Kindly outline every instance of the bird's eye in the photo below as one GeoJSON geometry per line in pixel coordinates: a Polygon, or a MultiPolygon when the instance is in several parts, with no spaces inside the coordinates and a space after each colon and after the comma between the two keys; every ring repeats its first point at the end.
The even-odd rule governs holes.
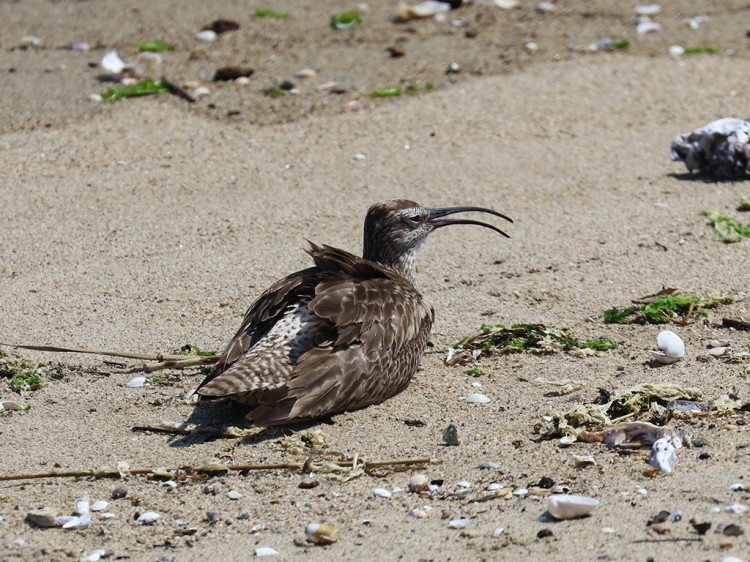
{"type": "Polygon", "coordinates": [[[422,218],[420,215],[416,214],[408,217],[405,217],[405,221],[411,226],[414,227],[418,226],[421,222],[422,218]]]}

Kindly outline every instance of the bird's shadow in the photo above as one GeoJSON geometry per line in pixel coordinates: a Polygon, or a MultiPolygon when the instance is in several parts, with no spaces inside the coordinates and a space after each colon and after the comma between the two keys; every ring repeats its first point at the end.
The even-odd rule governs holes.
{"type": "Polygon", "coordinates": [[[682,182],[688,182],[709,184],[716,183],[738,183],[748,180],[744,177],[723,177],[701,172],[685,172],[683,173],[673,173],[667,174],[667,176],[682,182]]]}
{"type": "MultiPolygon", "coordinates": [[[[177,435],[170,442],[168,446],[178,448],[187,447],[220,439],[232,438],[223,435],[216,429],[225,427],[252,428],[252,424],[246,418],[250,408],[227,399],[219,400],[204,400],[199,402],[185,421],[188,424],[194,424],[197,428],[197,432],[183,435],[177,435]]],[[[270,440],[274,440],[298,431],[302,431],[323,424],[329,424],[333,423],[330,417],[316,420],[301,422],[280,426],[276,426],[261,430],[256,434],[239,439],[238,444],[255,444],[270,440]]]]}

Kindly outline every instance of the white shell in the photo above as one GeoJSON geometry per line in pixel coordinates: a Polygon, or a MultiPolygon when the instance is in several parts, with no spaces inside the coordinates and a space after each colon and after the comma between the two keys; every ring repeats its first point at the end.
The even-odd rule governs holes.
{"type": "Polygon", "coordinates": [[[636,30],[640,35],[644,35],[651,32],[655,32],[661,30],[661,26],[658,22],[646,21],[637,25],[636,30]]]}
{"type": "Polygon", "coordinates": [[[671,472],[673,467],[677,460],[675,452],[675,447],[665,438],[660,438],[653,443],[650,454],[649,463],[652,466],[659,469],[662,473],[666,474],[671,472]]]}
{"type": "Polygon", "coordinates": [[[425,489],[429,486],[430,482],[429,478],[424,474],[420,473],[416,473],[410,477],[408,486],[412,490],[420,490],[425,489]]]}
{"type": "Polygon", "coordinates": [[[90,510],[96,512],[100,511],[104,511],[108,506],[108,502],[103,500],[99,500],[90,505],[90,510]]]}
{"type": "Polygon", "coordinates": [[[89,497],[88,493],[84,493],[80,500],[76,506],[75,513],[78,515],[84,515],[88,514],[90,510],[90,506],[89,497]]]}
{"type": "Polygon", "coordinates": [[[661,4],[643,4],[635,7],[636,14],[650,16],[659,14],[661,11],[661,4]]]}
{"type": "Polygon", "coordinates": [[[471,522],[471,518],[461,518],[457,519],[454,519],[449,522],[449,527],[454,528],[464,528],[471,522]]]}
{"type": "Polygon", "coordinates": [[[125,67],[125,63],[121,59],[116,51],[110,51],[102,58],[101,65],[105,70],[113,74],[120,74],[125,67]]]}
{"type": "Polygon", "coordinates": [[[237,500],[241,498],[242,494],[235,490],[231,490],[225,495],[231,500],[237,500]]]}
{"type": "Polygon", "coordinates": [[[679,45],[673,45],[669,47],[669,54],[676,57],[681,56],[683,55],[685,51],[684,47],[683,47],[679,45]]]}
{"type": "Polygon", "coordinates": [[[208,42],[212,42],[217,39],[217,35],[215,31],[211,30],[202,30],[196,33],[195,38],[200,41],[208,42]]]}
{"type": "Polygon", "coordinates": [[[110,512],[100,513],[99,518],[101,520],[107,520],[112,518],[116,516],[112,513],[110,512]]]}
{"type": "Polygon", "coordinates": [[[465,480],[464,480],[457,482],[457,486],[461,487],[462,488],[469,488],[471,487],[471,483],[465,480]]]}
{"type": "Polygon", "coordinates": [[[81,558],[81,562],[98,562],[102,557],[106,555],[106,551],[103,549],[96,549],[87,555],[86,555],[81,558]]]}
{"type": "Polygon", "coordinates": [[[373,495],[377,497],[386,498],[390,498],[392,494],[391,493],[391,492],[383,488],[376,488],[372,490],[373,495]]]}
{"type": "Polygon", "coordinates": [[[547,508],[550,515],[556,519],[570,519],[585,516],[589,514],[598,506],[600,502],[593,498],[578,495],[554,494],[549,499],[547,508]]]}
{"type": "Polygon", "coordinates": [[[482,394],[476,393],[468,396],[465,400],[469,403],[490,403],[490,398],[482,394]]]}
{"type": "Polygon", "coordinates": [[[680,337],[672,331],[665,330],[660,332],[657,338],[657,345],[663,352],[652,352],[655,359],[664,364],[668,364],[673,363],[683,357],[685,353],[685,348],[684,343],[680,337]]]}
{"type": "Polygon", "coordinates": [[[136,388],[143,387],[146,383],[146,377],[140,376],[134,378],[126,384],[126,387],[131,388],[136,388]]]}
{"type": "Polygon", "coordinates": [[[91,518],[88,513],[79,517],[71,517],[59,518],[58,521],[61,522],[61,520],[66,519],[66,521],[63,525],[63,529],[70,530],[82,530],[88,528],[91,518]]]}
{"type": "Polygon", "coordinates": [[[311,542],[318,544],[331,544],[337,541],[335,537],[336,529],[332,524],[312,522],[307,525],[305,531],[306,539],[311,542]]]}
{"type": "Polygon", "coordinates": [[[143,524],[149,524],[153,523],[160,518],[160,514],[153,512],[146,512],[137,517],[137,522],[143,524]]]}
{"type": "Polygon", "coordinates": [[[270,547],[259,547],[255,549],[255,556],[257,557],[261,557],[273,555],[277,555],[278,553],[276,550],[270,547]]]}

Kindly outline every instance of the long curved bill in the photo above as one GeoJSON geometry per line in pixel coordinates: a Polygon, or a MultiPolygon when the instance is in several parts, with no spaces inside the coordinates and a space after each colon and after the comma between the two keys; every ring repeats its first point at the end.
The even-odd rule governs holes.
{"type": "Polygon", "coordinates": [[[510,236],[495,226],[479,221],[468,219],[443,219],[442,217],[453,214],[464,212],[481,212],[494,215],[513,223],[513,220],[507,216],[491,209],[472,206],[458,206],[460,207],[437,208],[426,209],[429,214],[427,222],[434,229],[450,225],[465,224],[482,226],[490,229],[510,239],[510,236]]]}

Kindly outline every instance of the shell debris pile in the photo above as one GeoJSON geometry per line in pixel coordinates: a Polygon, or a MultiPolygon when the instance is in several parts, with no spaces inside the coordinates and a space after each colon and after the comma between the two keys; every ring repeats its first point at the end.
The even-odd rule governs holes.
{"type": "Polygon", "coordinates": [[[684,162],[690,172],[698,172],[721,178],[740,178],[750,176],[750,120],[729,117],[714,121],[702,127],[676,137],[671,144],[671,150],[672,160],[684,162]]]}

